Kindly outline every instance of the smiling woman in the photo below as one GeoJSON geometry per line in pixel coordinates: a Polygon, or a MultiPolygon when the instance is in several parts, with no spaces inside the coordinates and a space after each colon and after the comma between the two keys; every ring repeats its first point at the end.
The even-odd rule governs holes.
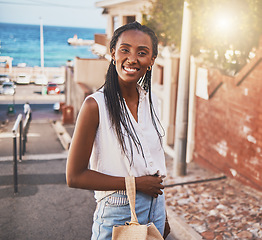
{"type": "Polygon", "coordinates": [[[165,158],[162,143],[161,125],[157,115],[157,101],[151,92],[151,72],[157,53],[158,41],[153,31],[147,27],[135,22],[123,26],[116,30],[110,43],[110,48],[112,60],[109,66],[104,85],[95,93],[87,97],[79,113],[67,160],[67,182],[70,187],[95,190],[95,197],[97,201],[97,208],[94,214],[94,220],[92,234],[92,240],[99,239],[107,240],[112,239],[112,229],[114,225],[123,225],[131,218],[125,186],[125,177],[134,175],[137,192],[136,199],[137,216],[140,224],[146,224],[152,221],[163,236],[165,227],[165,201],[162,182],[166,175],[165,158]]]}

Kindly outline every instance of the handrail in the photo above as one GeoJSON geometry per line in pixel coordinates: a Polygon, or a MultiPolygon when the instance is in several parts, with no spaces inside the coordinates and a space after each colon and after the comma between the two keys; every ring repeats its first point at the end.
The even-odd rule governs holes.
{"type": "Polygon", "coordinates": [[[31,112],[31,110],[29,110],[26,115],[23,127],[24,129],[26,127],[29,121],[30,116],[31,112]]]}
{"type": "Polygon", "coordinates": [[[23,151],[23,155],[24,155],[26,147],[27,133],[28,131],[31,113],[31,111],[29,111],[26,115],[26,117],[23,126],[23,118],[22,114],[19,114],[12,129],[13,137],[13,168],[14,188],[14,193],[17,193],[18,191],[18,182],[17,163],[17,139],[18,127],[19,129],[19,159],[21,162],[22,158],[22,149],[23,151]],[[23,147],[22,144],[22,136],[23,138],[23,147]]]}
{"type": "Polygon", "coordinates": [[[12,132],[15,134],[17,134],[17,130],[22,119],[22,114],[19,114],[14,125],[12,129],[12,132]]]}
{"type": "Polygon", "coordinates": [[[23,127],[23,152],[22,154],[24,155],[26,151],[26,149],[27,135],[29,127],[29,123],[31,119],[30,116],[31,118],[31,110],[29,110],[26,115],[23,127]]]}

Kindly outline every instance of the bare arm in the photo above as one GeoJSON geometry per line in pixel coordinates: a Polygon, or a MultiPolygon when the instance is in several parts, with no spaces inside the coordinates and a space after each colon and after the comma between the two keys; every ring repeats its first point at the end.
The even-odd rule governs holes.
{"type": "MultiPolygon", "coordinates": [[[[89,162],[96,133],[99,123],[99,112],[97,103],[93,98],[89,98],[84,103],[80,111],[77,121],[73,138],[71,144],[67,161],[66,177],[68,186],[71,187],[92,190],[100,190],[104,191],[115,190],[125,190],[125,182],[124,177],[115,177],[104,174],[88,169],[89,162]]],[[[161,190],[163,187],[161,183],[162,182],[161,178],[152,176],[136,177],[136,184],[137,190],[152,196],[156,197],[156,194],[162,194],[161,190]]]]}

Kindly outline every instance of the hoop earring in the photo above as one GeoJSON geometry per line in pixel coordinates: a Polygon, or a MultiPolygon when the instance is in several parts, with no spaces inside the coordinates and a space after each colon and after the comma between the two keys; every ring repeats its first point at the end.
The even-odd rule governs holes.
{"type": "Polygon", "coordinates": [[[114,60],[112,60],[113,65],[116,65],[116,61],[114,60]]]}
{"type": "Polygon", "coordinates": [[[148,66],[147,71],[151,71],[152,70],[152,66],[148,66]]]}

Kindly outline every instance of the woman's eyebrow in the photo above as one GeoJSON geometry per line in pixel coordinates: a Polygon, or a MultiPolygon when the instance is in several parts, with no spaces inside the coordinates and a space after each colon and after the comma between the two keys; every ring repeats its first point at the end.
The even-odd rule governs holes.
{"type": "Polygon", "coordinates": [[[150,50],[150,48],[146,46],[140,46],[137,48],[144,49],[150,50]]]}
{"type": "MultiPolygon", "coordinates": [[[[120,46],[126,46],[131,47],[133,46],[127,43],[121,43],[120,46]]],[[[146,49],[150,50],[150,48],[146,46],[138,46],[138,48],[142,49],[146,49]]]]}

